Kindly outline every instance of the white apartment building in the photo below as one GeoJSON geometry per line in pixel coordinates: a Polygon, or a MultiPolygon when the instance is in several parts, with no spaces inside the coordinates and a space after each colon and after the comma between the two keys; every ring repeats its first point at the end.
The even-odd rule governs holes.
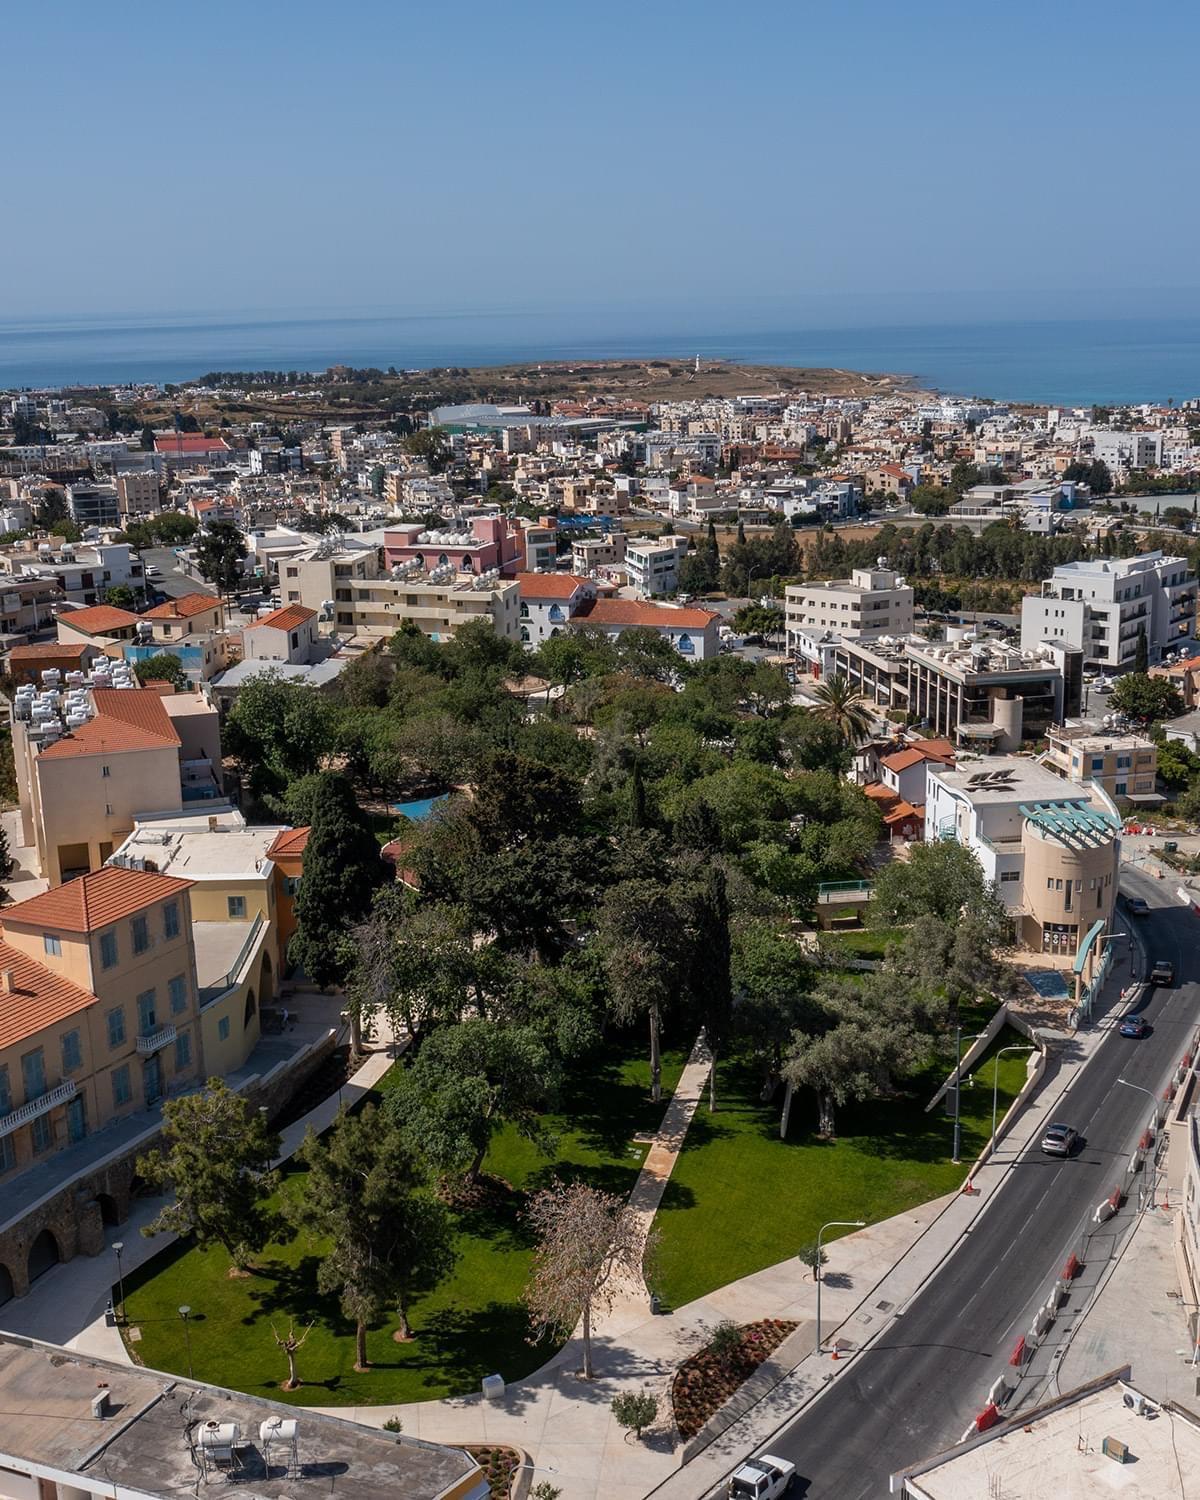
{"type": "Polygon", "coordinates": [[[121,584],[129,585],[136,590],[144,586],[143,564],[128,543],[45,543],[37,543],[35,549],[0,553],[0,577],[54,580],[66,601],[88,606],[96,604],[108,589],[121,584]]]}
{"type": "Polygon", "coordinates": [[[671,593],[678,587],[678,570],[688,551],[687,537],[666,536],[658,539],[643,538],[628,540],[626,548],[625,563],[629,584],[644,595],[653,596],[671,593]]]}
{"type": "Polygon", "coordinates": [[[1027,596],[1022,602],[1021,641],[1023,650],[1031,650],[1044,640],[1069,645],[1084,652],[1084,659],[1119,671],[1133,666],[1140,629],[1145,629],[1149,663],[1156,663],[1179,642],[1193,635],[1196,607],[1196,581],[1184,559],[1157,551],[1123,559],[1095,559],[1060,565],[1043,584],[1041,596],[1027,596]]]}
{"type": "Polygon", "coordinates": [[[1128,431],[1097,429],[1092,432],[1093,457],[1104,462],[1112,473],[1159,466],[1162,462],[1164,437],[1162,431],[1128,431]]]}
{"type": "Polygon", "coordinates": [[[786,586],[785,607],[788,650],[800,650],[798,635],[810,636],[831,632],[848,639],[869,639],[887,635],[902,636],[912,632],[914,623],[914,590],[891,569],[855,569],[849,579],[786,586]]]}

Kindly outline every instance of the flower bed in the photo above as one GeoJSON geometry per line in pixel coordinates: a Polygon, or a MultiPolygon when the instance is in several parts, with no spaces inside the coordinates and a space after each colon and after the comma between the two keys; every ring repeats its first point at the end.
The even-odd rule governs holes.
{"type": "Polygon", "coordinates": [[[464,1449],[480,1464],[488,1483],[491,1500],[510,1500],[517,1471],[521,1462],[520,1454],[511,1447],[467,1444],[464,1449]]]}
{"type": "Polygon", "coordinates": [[[715,1413],[799,1325],[791,1321],[768,1319],[742,1326],[740,1342],[724,1353],[707,1347],[694,1354],[679,1367],[672,1382],[671,1393],[676,1426],[684,1440],[694,1437],[715,1413]]]}

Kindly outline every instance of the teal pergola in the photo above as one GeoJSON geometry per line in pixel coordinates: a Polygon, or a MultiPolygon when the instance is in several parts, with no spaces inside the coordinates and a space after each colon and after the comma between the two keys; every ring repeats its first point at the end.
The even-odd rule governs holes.
{"type": "Polygon", "coordinates": [[[1117,826],[1109,816],[1084,801],[1064,804],[1040,802],[1020,805],[1021,815],[1041,833],[1071,848],[1096,848],[1110,841],[1117,830],[1117,826]]]}

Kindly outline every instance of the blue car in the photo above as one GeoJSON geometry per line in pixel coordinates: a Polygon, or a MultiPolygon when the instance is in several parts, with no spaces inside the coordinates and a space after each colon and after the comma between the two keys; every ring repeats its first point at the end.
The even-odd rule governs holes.
{"type": "Polygon", "coordinates": [[[1142,1016],[1135,1014],[1129,1014],[1123,1018],[1119,1030],[1122,1037],[1141,1039],[1145,1037],[1149,1030],[1148,1024],[1142,1016]]]}

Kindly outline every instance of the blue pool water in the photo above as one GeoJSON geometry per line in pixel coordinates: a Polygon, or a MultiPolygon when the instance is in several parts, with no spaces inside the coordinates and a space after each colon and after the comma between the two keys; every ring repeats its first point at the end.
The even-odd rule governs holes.
{"type": "Polygon", "coordinates": [[[390,805],[390,810],[395,813],[401,814],[413,821],[419,821],[428,818],[436,806],[448,800],[448,794],[442,794],[438,796],[390,805]]]}

